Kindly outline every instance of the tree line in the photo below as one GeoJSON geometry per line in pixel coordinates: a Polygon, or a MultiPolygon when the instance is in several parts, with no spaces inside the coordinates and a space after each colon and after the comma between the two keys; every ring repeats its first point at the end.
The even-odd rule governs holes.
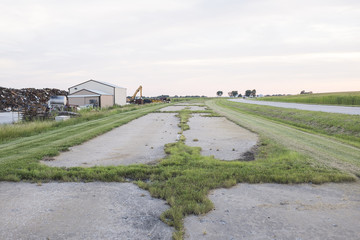
{"type": "MultiPolygon", "coordinates": [[[[256,97],[256,90],[254,89],[252,90],[246,90],[244,94],[245,97],[256,97]]],[[[229,97],[242,97],[244,96],[240,93],[239,95],[238,91],[234,90],[229,92],[228,93],[229,97]]],[[[223,95],[223,91],[217,91],[217,96],[221,97],[223,95]]]]}

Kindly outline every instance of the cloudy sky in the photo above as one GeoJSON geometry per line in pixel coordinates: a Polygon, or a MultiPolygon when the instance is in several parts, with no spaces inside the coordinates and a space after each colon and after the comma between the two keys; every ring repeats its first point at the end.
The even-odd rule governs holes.
{"type": "Polygon", "coordinates": [[[298,93],[302,90],[317,92],[346,91],[360,91],[360,0],[150,0],[0,0],[0,86],[16,88],[32,87],[37,88],[47,87],[64,89],[89,79],[109,82],[128,89],[128,95],[132,94],[139,85],[143,86],[144,95],[151,96],[163,94],[176,95],[200,95],[215,96],[217,90],[226,92],[237,90],[242,93],[247,89],[256,89],[258,93],[268,94],[283,93],[298,93]]]}

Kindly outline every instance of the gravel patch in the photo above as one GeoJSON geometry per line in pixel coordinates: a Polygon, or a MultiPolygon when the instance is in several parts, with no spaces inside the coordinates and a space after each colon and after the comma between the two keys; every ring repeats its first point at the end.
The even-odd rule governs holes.
{"type": "Polygon", "coordinates": [[[135,185],[130,183],[47,183],[40,186],[28,183],[16,183],[0,182],[0,204],[1,208],[0,223],[0,239],[102,239],[171,239],[173,229],[161,221],[159,217],[162,212],[166,211],[168,207],[163,200],[151,198],[148,192],[139,188],[135,185]]]}
{"type": "Polygon", "coordinates": [[[185,109],[185,108],[192,111],[202,111],[206,110],[206,107],[200,106],[179,106],[173,105],[175,106],[169,106],[161,109],[159,110],[163,112],[170,111],[180,111],[185,109]]]}
{"type": "Polygon", "coordinates": [[[204,216],[190,216],[185,219],[186,239],[293,239],[359,239],[360,233],[360,183],[353,184],[335,184],[313,185],[309,184],[295,185],[261,184],[240,184],[230,189],[219,189],[212,192],[209,196],[216,209],[204,216]]]}
{"type": "Polygon", "coordinates": [[[56,167],[72,167],[79,166],[84,167],[118,165],[125,165],[145,163],[150,163],[165,157],[164,144],[177,141],[179,128],[178,125],[178,119],[174,113],[152,113],[138,119],[134,120],[127,124],[119,127],[111,131],[82,144],[77,146],[71,147],[70,151],[61,153],[60,155],[47,161],[42,161],[45,165],[56,167]]]}
{"type": "Polygon", "coordinates": [[[251,151],[257,143],[258,139],[257,135],[233,123],[222,117],[204,117],[199,114],[193,114],[193,117],[189,119],[190,130],[184,131],[184,135],[186,138],[186,144],[190,146],[202,148],[201,154],[207,156],[213,155],[216,158],[222,160],[251,160],[251,151]]]}

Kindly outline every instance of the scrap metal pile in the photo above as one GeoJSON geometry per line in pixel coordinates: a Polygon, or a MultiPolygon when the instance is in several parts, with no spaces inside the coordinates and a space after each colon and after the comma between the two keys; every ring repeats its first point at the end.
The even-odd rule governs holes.
{"type": "Polygon", "coordinates": [[[0,87],[0,110],[4,110],[8,108],[15,110],[28,107],[30,105],[47,104],[51,96],[60,95],[67,96],[68,92],[63,90],[46,88],[44,89],[38,89],[30,88],[18,89],[4,88],[0,87]]]}
{"type": "Polygon", "coordinates": [[[67,96],[68,92],[63,90],[46,88],[44,89],[36,89],[32,88],[16,89],[6,88],[0,87],[0,111],[6,110],[19,111],[23,112],[25,117],[31,119],[35,116],[41,116],[46,117],[47,110],[47,104],[51,96],[60,95],[67,96]]]}

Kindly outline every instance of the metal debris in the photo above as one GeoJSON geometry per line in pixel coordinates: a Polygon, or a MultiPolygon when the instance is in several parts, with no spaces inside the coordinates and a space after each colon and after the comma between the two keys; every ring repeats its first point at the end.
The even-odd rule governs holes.
{"type": "Polygon", "coordinates": [[[46,88],[42,89],[29,88],[17,89],[6,88],[0,87],[0,110],[4,110],[10,108],[14,111],[21,109],[27,108],[30,106],[35,106],[39,104],[47,104],[51,96],[60,95],[67,96],[68,92],[63,90],[46,88]]]}

